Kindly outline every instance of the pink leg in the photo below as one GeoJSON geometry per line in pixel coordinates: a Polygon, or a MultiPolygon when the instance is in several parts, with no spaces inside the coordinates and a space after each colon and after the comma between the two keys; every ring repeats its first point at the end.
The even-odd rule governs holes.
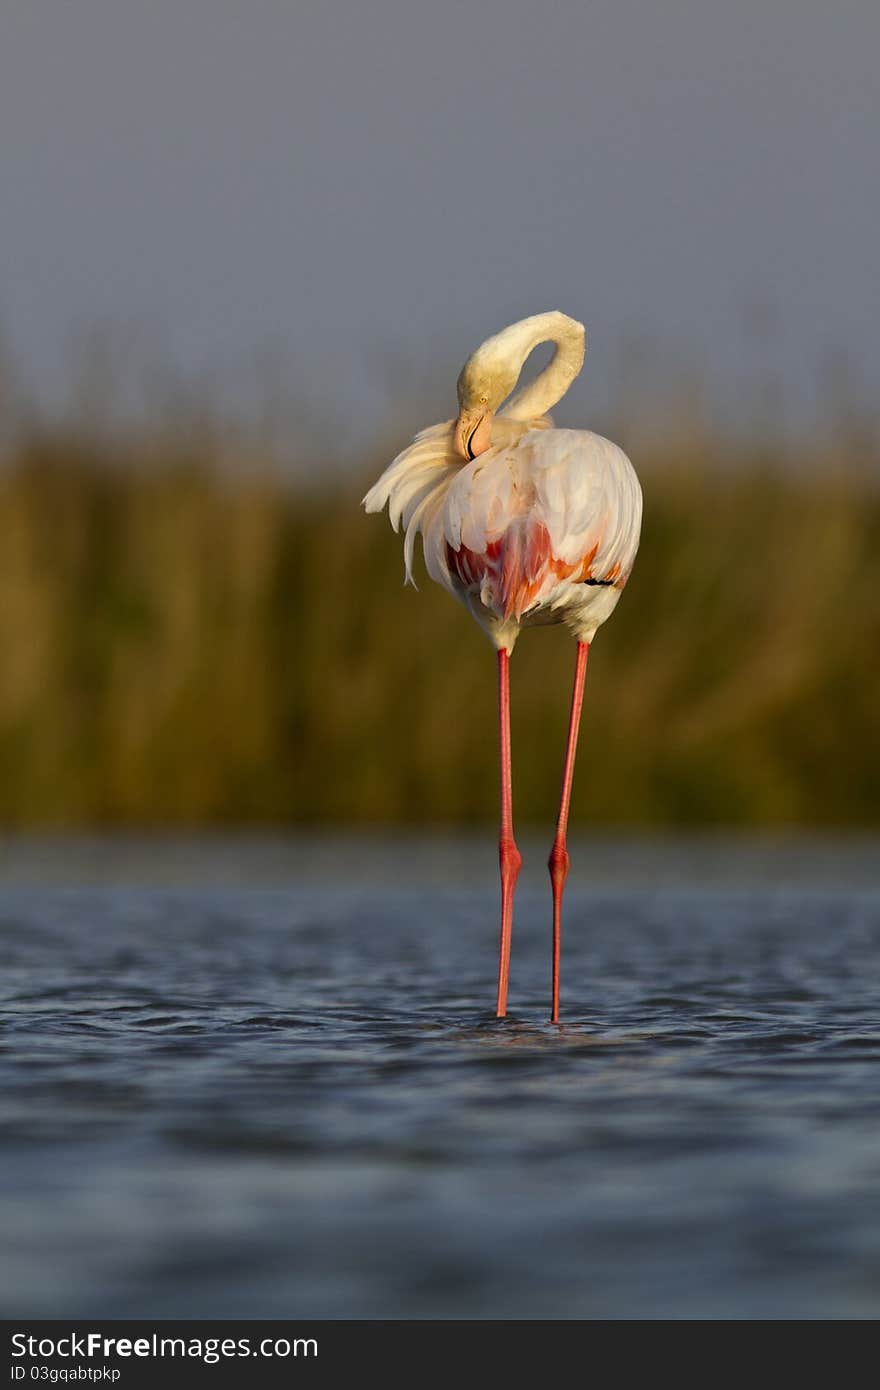
{"type": "Polygon", "coordinates": [[[499,839],[499,857],[501,880],[501,912],[500,945],[497,1003],[497,1017],[506,1015],[514,892],[521,865],[521,858],[513,836],[509,687],[509,653],[504,649],[498,651],[498,677],[501,791],[501,817],[499,839]]]}
{"type": "Polygon", "coordinates": [[[572,783],[589,645],[579,641],[578,647],[559,810],[555,837],[548,861],[553,895],[552,992],[551,1022],[559,1022],[559,976],[561,933],[561,915],[563,891],[570,863],[566,842],[572,783]]]}

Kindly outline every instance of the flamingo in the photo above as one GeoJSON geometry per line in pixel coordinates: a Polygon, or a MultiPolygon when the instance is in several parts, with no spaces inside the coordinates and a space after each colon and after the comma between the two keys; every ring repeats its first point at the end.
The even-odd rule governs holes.
{"type": "Polygon", "coordinates": [[[555,428],[548,412],[564,395],[582,368],[585,352],[585,326],[555,310],[520,320],[484,341],[466,361],[457,382],[458,418],[423,429],[387,468],[362,501],[368,514],[387,507],[394,531],[404,527],[405,582],[413,583],[414,547],[420,533],[427,574],[463,604],[486,633],[497,651],[501,797],[499,844],[501,915],[496,1015],[506,1015],[515,888],[522,860],[514,838],[510,736],[509,659],[522,627],[564,622],[577,641],[577,655],[556,831],[548,862],[553,898],[551,1023],[559,1020],[559,977],[563,891],[570,864],[566,836],[588,653],[597,630],[615,608],[632,569],[639,543],[642,507],[641,489],[632,464],[619,446],[590,431],[555,428]],[[535,380],[512,395],[528,355],[544,342],[554,344],[553,358],[535,380]]]}

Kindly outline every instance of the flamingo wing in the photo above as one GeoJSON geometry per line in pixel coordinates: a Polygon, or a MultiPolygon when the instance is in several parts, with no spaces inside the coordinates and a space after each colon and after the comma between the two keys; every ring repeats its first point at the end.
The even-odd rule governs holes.
{"type": "Polygon", "coordinates": [[[537,608],[557,608],[583,596],[582,585],[610,585],[622,589],[631,570],[638,545],[641,516],[641,493],[632,465],[619,447],[592,432],[554,429],[529,432],[512,445],[491,449],[460,470],[449,483],[444,506],[432,529],[433,546],[445,543],[442,570],[499,618],[519,620],[537,608]]]}

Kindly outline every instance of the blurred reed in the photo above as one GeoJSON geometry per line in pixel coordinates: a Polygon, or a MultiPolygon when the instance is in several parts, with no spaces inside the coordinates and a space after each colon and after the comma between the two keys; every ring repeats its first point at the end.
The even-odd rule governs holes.
{"type": "MultiPolygon", "coordinates": [[[[375,455],[357,480],[336,472],[332,491],[293,481],[258,444],[191,421],[177,429],[128,428],[122,435],[25,424],[5,436],[0,494],[0,820],[7,827],[193,825],[268,823],[492,822],[496,815],[494,653],[464,611],[426,580],[418,594],[402,586],[401,545],[383,518],[363,516],[358,498],[388,458],[375,455]]],[[[876,458],[867,448],[828,447],[799,470],[776,445],[770,452],[699,438],[670,451],[643,443],[634,455],[646,495],[642,551],[619,610],[593,646],[573,810],[574,822],[637,826],[876,825],[880,820],[880,499],[876,458]]],[[[513,665],[515,810],[521,824],[553,817],[575,650],[564,631],[549,629],[523,635],[513,665]]]]}

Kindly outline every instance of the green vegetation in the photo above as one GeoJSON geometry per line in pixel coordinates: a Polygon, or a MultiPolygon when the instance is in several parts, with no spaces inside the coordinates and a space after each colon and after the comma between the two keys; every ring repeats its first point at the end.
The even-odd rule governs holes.
{"type": "MultiPolygon", "coordinates": [[[[90,441],[72,431],[21,430],[8,444],[0,476],[0,820],[6,827],[490,821],[496,819],[495,670],[492,649],[462,609],[426,580],[418,594],[402,586],[401,544],[383,519],[363,516],[358,497],[386,460],[374,458],[362,477],[323,492],[292,485],[245,447],[231,466],[210,432],[116,443],[90,441]]],[[[845,472],[831,454],[798,471],[783,460],[696,450],[684,463],[636,452],[646,497],[643,545],[631,584],[591,653],[573,820],[611,825],[867,825],[880,823],[880,511],[876,467],[845,472]]],[[[553,817],[575,651],[563,630],[526,632],[512,665],[515,807],[521,824],[553,817]]]]}

